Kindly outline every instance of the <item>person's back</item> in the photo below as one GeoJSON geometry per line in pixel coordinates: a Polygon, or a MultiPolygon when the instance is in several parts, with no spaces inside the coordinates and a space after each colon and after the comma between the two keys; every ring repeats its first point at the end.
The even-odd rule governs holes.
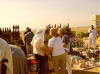
{"type": "Polygon", "coordinates": [[[34,34],[33,32],[27,32],[25,35],[26,44],[30,45],[33,38],[34,34]]]}
{"type": "Polygon", "coordinates": [[[11,49],[7,42],[4,40],[0,38],[0,61],[2,62],[3,59],[5,59],[9,62],[5,63],[4,63],[7,68],[7,74],[13,74],[13,67],[12,56],[11,49]]]}
{"type": "Polygon", "coordinates": [[[54,37],[49,40],[49,45],[54,47],[53,48],[52,56],[57,56],[65,53],[65,51],[62,45],[62,41],[60,37],[54,37]]]}
{"type": "Polygon", "coordinates": [[[33,51],[32,48],[31,42],[34,36],[34,33],[30,31],[32,30],[30,28],[26,34],[25,34],[24,38],[26,42],[26,46],[27,54],[32,54],[33,51]]]}
{"type": "Polygon", "coordinates": [[[40,48],[41,46],[45,46],[44,45],[43,41],[39,38],[35,38],[33,41],[33,52],[34,54],[38,54],[44,56],[44,55],[41,49],[40,48]]]}
{"type": "Polygon", "coordinates": [[[26,58],[24,53],[20,47],[14,45],[10,45],[12,53],[13,61],[13,70],[14,74],[29,74],[27,63],[26,58]]]}

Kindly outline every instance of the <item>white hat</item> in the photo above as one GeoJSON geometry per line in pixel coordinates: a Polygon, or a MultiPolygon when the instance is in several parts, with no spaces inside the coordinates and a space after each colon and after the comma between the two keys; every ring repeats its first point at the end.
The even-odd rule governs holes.
{"type": "Polygon", "coordinates": [[[39,31],[38,29],[36,33],[38,34],[44,31],[41,29],[39,29],[39,31]]]}

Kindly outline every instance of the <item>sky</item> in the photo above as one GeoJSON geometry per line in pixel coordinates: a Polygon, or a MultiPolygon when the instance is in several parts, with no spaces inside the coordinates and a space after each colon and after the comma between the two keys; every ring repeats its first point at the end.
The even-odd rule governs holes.
{"type": "Polygon", "coordinates": [[[100,13],[100,0],[99,1],[99,15],[100,13]]]}
{"type": "Polygon", "coordinates": [[[56,24],[58,25],[61,24],[65,24],[69,23],[71,27],[88,26],[91,24],[92,24],[92,16],[98,14],[100,14],[100,0],[0,0],[0,27],[12,27],[12,25],[19,25],[21,30],[25,30],[25,29],[27,26],[33,29],[45,28],[44,27],[49,24],[53,25],[56,24]]]}

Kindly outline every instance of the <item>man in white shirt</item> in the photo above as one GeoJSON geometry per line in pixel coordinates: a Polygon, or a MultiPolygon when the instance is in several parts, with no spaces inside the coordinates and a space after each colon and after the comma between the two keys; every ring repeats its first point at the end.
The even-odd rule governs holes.
{"type": "Polygon", "coordinates": [[[37,31],[32,41],[33,48],[33,52],[38,63],[37,68],[38,74],[44,74],[44,66],[45,60],[44,59],[45,53],[44,40],[44,34],[43,29],[42,31],[41,29],[37,31]]]}
{"type": "Polygon", "coordinates": [[[6,74],[13,74],[13,67],[12,56],[11,49],[7,42],[4,40],[0,38],[0,74],[2,74],[1,71],[3,66],[2,66],[4,58],[5,59],[9,62],[5,62],[4,65],[6,66],[7,70],[6,69],[6,74]]]}
{"type": "Polygon", "coordinates": [[[94,47],[92,48],[96,49],[96,42],[97,32],[93,25],[92,24],[89,30],[88,29],[89,35],[89,47],[94,47]]]}

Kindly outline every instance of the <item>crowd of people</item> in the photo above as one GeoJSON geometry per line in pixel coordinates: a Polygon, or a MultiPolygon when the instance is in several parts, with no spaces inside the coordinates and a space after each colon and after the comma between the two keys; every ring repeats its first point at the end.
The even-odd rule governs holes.
{"type": "MultiPolygon", "coordinates": [[[[52,59],[54,70],[55,74],[59,74],[59,67],[62,74],[66,74],[66,67],[67,69],[68,74],[72,74],[71,59],[72,48],[70,42],[70,34],[69,36],[67,29],[66,31],[67,26],[62,27],[64,28],[58,27],[59,28],[54,27],[50,28],[52,27],[50,25],[46,26],[46,29],[44,30],[41,29],[37,30],[35,36],[32,32],[33,35],[32,36],[31,35],[28,36],[31,36],[30,38],[29,37],[30,41],[31,47],[33,46],[33,51],[32,48],[30,48],[28,47],[27,49],[27,40],[26,35],[30,34],[29,33],[27,33],[23,36],[26,36],[23,38],[26,38],[26,44],[27,54],[29,50],[31,50],[32,50],[34,55],[38,63],[37,68],[38,74],[44,74],[45,71],[48,71],[49,67],[48,64],[48,60],[52,59]]],[[[89,31],[88,32],[90,33],[89,40],[89,46],[93,46],[95,50],[96,46],[96,40],[97,32],[93,25],[91,25],[91,27],[89,31]]]]}
{"type": "Polygon", "coordinates": [[[45,70],[47,73],[49,69],[48,60],[52,60],[55,74],[59,74],[59,69],[60,67],[60,72],[61,70],[62,74],[66,74],[66,66],[68,70],[68,74],[72,74],[71,61],[70,46],[70,40],[69,36],[68,36],[65,28],[67,27],[61,28],[60,27],[58,28],[55,27],[53,28],[52,29],[50,25],[47,25],[45,30],[40,29],[36,31],[36,34],[34,35],[35,34],[29,31],[30,29],[31,28],[26,28],[26,32],[24,34],[24,39],[25,41],[27,54],[25,55],[32,54],[32,50],[33,52],[33,53],[36,59],[38,64],[37,66],[37,70],[38,74],[45,74],[45,70]]]}
{"type": "MultiPolygon", "coordinates": [[[[37,62],[37,70],[38,74],[47,74],[49,69],[48,60],[52,60],[53,65],[54,69],[54,73],[56,74],[60,74],[59,73],[60,70],[62,74],[66,74],[66,67],[67,69],[68,74],[72,74],[71,58],[72,50],[71,44],[70,41],[70,36],[66,30],[66,26],[62,27],[64,28],[58,27],[60,28],[52,27],[52,29],[50,25],[48,25],[45,30],[40,29],[36,31],[35,35],[28,26],[26,29],[26,32],[24,33],[25,49],[26,50],[24,55],[22,51],[18,52],[18,54],[14,53],[16,51],[19,51],[17,50],[11,50],[11,47],[14,47],[12,46],[10,46],[6,41],[1,38],[0,39],[0,74],[16,74],[12,72],[16,71],[16,73],[18,72],[14,69],[13,71],[13,68],[17,62],[18,65],[18,63],[15,59],[16,63],[15,64],[13,63],[14,59],[11,59],[15,56],[19,56],[17,55],[23,54],[20,56],[24,56],[24,62],[26,62],[25,60],[25,55],[27,56],[29,55],[27,54],[33,54],[37,62]],[[14,51],[13,53],[15,55],[12,55],[12,52],[10,51],[14,51]],[[5,72],[5,65],[7,69],[5,72]],[[2,62],[5,61],[5,63],[2,62]]],[[[94,47],[95,50],[96,48],[96,40],[97,32],[93,25],[92,25],[89,31],[90,34],[89,39],[89,45],[94,47]]],[[[28,71],[26,70],[27,68],[27,64],[26,67],[23,71],[25,70],[27,72],[22,72],[21,74],[26,73],[24,74],[28,74],[28,71]]],[[[16,49],[16,48],[17,47],[13,48],[16,49]]],[[[21,61],[20,64],[21,66],[21,61]]],[[[18,47],[17,49],[19,49],[18,47]]],[[[19,73],[20,74],[20,71],[19,73]]]]}

